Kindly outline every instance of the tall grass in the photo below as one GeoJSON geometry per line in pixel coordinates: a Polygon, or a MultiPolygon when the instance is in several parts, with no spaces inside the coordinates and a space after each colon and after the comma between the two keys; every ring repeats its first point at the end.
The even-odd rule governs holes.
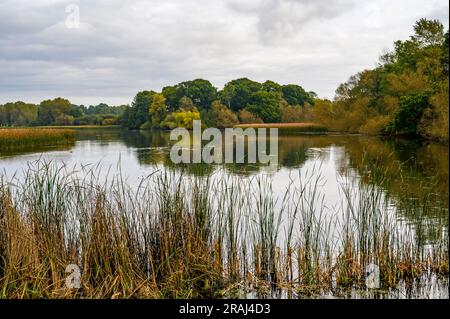
{"type": "Polygon", "coordinates": [[[5,177],[0,178],[0,298],[196,298],[263,296],[278,294],[289,297],[301,296],[312,297],[339,290],[363,287],[367,263],[375,263],[380,267],[382,287],[394,289],[403,283],[421,279],[430,274],[448,277],[448,225],[441,225],[442,238],[431,244],[418,240],[418,228],[405,225],[395,217],[400,209],[410,209],[421,215],[432,207],[427,203],[392,206],[392,202],[381,188],[365,184],[348,176],[342,188],[342,206],[334,208],[323,206],[322,179],[315,170],[292,181],[281,196],[276,196],[268,178],[245,179],[238,177],[216,175],[200,178],[169,171],[156,171],[134,188],[128,185],[120,173],[104,178],[97,169],[83,167],[79,169],[40,161],[29,167],[21,181],[7,181],[5,177]],[[82,288],[76,290],[65,288],[65,267],[70,264],[79,265],[82,271],[82,288]]]}
{"type": "Polygon", "coordinates": [[[74,143],[76,132],[72,130],[62,129],[48,129],[26,128],[21,128],[19,129],[0,129],[0,146],[1,150],[18,150],[26,148],[38,146],[59,145],[64,145],[74,143]]]}

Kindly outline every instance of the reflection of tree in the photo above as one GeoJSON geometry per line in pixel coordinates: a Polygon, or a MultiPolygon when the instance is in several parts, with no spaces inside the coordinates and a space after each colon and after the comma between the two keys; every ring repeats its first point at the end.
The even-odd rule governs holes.
{"type": "MultiPolygon", "coordinates": [[[[344,152],[344,156],[335,157],[337,168],[342,172],[352,168],[358,171],[364,183],[374,183],[383,188],[402,205],[410,205],[412,200],[424,200],[425,195],[430,196],[435,204],[436,210],[431,209],[423,213],[428,221],[435,218],[448,222],[448,181],[449,177],[448,164],[448,147],[444,145],[404,139],[383,139],[374,137],[354,136],[310,135],[285,136],[279,136],[278,169],[285,167],[290,168],[301,168],[307,160],[326,160],[330,153],[330,147],[334,147],[344,152]],[[382,179],[378,176],[390,177],[382,179]]],[[[121,141],[129,147],[134,149],[140,165],[160,165],[189,174],[204,176],[211,174],[219,167],[218,165],[194,164],[174,165],[170,159],[170,147],[173,143],[168,132],[154,131],[127,131],[114,129],[106,130],[84,130],[80,132],[79,139],[86,140],[121,141]]],[[[267,166],[260,163],[252,164],[247,163],[235,164],[221,164],[223,168],[232,174],[245,175],[251,175],[267,169],[267,166]]],[[[417,217],[404,210],[404,217],[412,222],[417,221],[417,217]]],[[[225,145],[223,145],[223,154],[225,154],[225,145]]]]}
{"type": "Polygon", "coordinates": [[[70,143],[66,145],[46,146],[42,146],[36,145],[28,147],[26,150],[22,150],[18,151],[14,150],[0,149],[0,156],[12,156],[29,154],[36,153],[41,153],[55,151],[68,151],[72,149],[75,145],[75,142],[70,142],[70,143]]]}

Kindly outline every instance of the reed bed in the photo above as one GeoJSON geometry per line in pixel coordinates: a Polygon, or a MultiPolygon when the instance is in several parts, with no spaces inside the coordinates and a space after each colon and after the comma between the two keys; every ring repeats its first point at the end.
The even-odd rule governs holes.
{"type": "Polygon", "coordinates": [[[283,195],[275,196],[269,178],[247,178],[219,175],[200,178],[173,171],[156,171],[141,182],[138,187],[130,187],[120,173],[106,178],[97,169],[85,167],[77,168],[40,161],[29,166],[21,180],[0,178],[0,298],[207,298],[283,296],[288,298],[303,297],[318,297],[328,293],[336,294],[340,290],[363,289],[367,264],[379,265],[382,289],[394,289],[405,283],[416,282],[430,275],[448,278],[448,225],[438,225],[440,237],[431,243],[423,240],[417,227],[410,227],[397,218],[400,209],[412,210],[425,218],[433,206],[421,201],[393,209],[392,202],[380,188],[346,176],[342,189],[342,206],[333,208],[324,206],[321,185],[325,181],[314,172],[293,179],[283,195]],[[80,289],[67,289],[65,268],[70,264],[80,265],[82,276],[80,289]]]}
{"type": "Polygon", "coordinates": [[[323,126],[316,123],[262,123],[260,124],[244,124],[236,125],[235,128],[240,128],[244,129],[249,128],[264,128],[268,129],[273,128],[278,128],[280,133],[324,133],[328,131],[326,127],[323,126]]]}
{"type": "Polygon", "coordinates": [[[32,128],[9,128],[7,129],[0,129],[0,146],[1,150],[16,150],[25,149],[31,147],[42,146],[71,144],[75,142],[76,135],[76,131],[65,129],[54,129],[32,128]]]}

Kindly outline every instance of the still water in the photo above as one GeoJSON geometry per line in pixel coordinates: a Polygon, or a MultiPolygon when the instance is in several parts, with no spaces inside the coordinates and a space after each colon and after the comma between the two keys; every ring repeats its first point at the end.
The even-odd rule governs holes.
{"type": "MultiPolygon", "coordinates": [[[[392,199],[391,204],[395,205],[420,199],[426,194],[432,198],[433,207],[422,214],[398,214],[395,218],[408,226],[423,223],[430,225],[436,225],[436,229],[430,229],[422,234],[426,243],[433,244],[435,237],[448,232],[449,184],[449,150],[447,145],[416,140],[398,139],[386,139],[375,137],[340,135],[291,135],[279,136],[278,164],[274,167],[255,164],[228,164],[218,165],[195,164],[184,166],[174,165],[169,158],[172,143],[168,132],[128,131],[117,129],[79,129],[75,144],[63,147],[49,147],[33,149],[19,153],[10,153],[0,150],[0,174],[7,178],[20,180],[28,166],[43,160],[63,163],[70,167],[94,167],[104,175],[119,174],[125,177],[128,184],[137,186],[141,180],[156,171],[172,170],[182,170],[183,174],[202,177],[218,175],[247,180],[261,177],[269,179],[272,184],[271,190],[275,196],[281,196],[291,183],[296,183],[305,176],[320,176],[319,190],[322,197],[318,205],[336,210],[343,201],[342,187],[348,182],[348,176],[361,182],[354,185],[364,185],[364,183],[376,183],[386,196],[392,199]],[[390,178],[388,183],[383,179],[374,178],[379,172],[390,178]]],[[[448,291],[433,287],[424,292],[419,292],[418,296],[448,297],[448,291]]],[[[396,209],[387,209],[386,211],[396,214],[396,209]]]]}
{"type": "MultiPolygon", "coordinates": [[[[278,165],[274,167],[255,164],[227,164],[219,165],[193,164],[182,168],[189,174],[201,176],[211,175],[219,171],[224,174],[246,178],[267,176],[274,185],[274,192],[282,191],[290,181],[300,175],[313,171],[322,177],[321,189],[325,195],[325,200],[330,206],[340,200],[340,176],[345,172],[349,172],[361,179],[369,178],[371,173],[368,163],[387,174],[394,180],[398,178],[398,183],[391,182],[386,190],[392,196],[400,198],[404,195],[410,196],[415,193],[419,196],[423,191],[432,188],[432,193],[443,213],[441,217],[448,215],[449,152],[448,145],[405,139],[384,139],[377,137],[338,135],[288,135],[279,137],[278,165]]],[[[111,173],[121,171],[131,185],[136,184],[156,169],[181,169],[172,163],[170,158],[171,140],[168,132],[130,131],[118,129],[79,129],[75,145],[60,147],[47,147],[32,149],[19,153],[10,153],[0,149],[0,171],[4,176],[20,176],[22,172],[29,164],[39,160],[44,160],[64,163],[70,166],[101,166],[103,171],[111,173]]]]}

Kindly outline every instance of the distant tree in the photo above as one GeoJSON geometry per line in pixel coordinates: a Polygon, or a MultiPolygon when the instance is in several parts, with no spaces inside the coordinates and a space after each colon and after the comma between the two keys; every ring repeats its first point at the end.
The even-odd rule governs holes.
{"type": "Polygon", "coordinates": [[[2,106],[0,104],[0,126],[25,126],[33,124],[37,119],[37,105],[21,102],[20,101],[13,103],[8,103],[2,106]]]}
{"type": "Polygon", "coordinates": [[[211,108],[211,113],[210,120],[212,124],[210,125],[220,128],[227,128],[232,127],[237,124],[239,124],[239,120],[236,114],[224,105],[219,102],[221,101],[213,101],[211,108]]]}
{"type": "Polygon", "coordinates": [[[38,120],[40,125],[51,125],[56,123],[57,118],[65,115],[69,115],[70,111],[71,111],[72,107],[71,103],[66,99],[60,98],[55,99],[42,101],[39,106],[38,113],[38,120]]]}
{"type": "Polygon", "coordinates": [[[151,121],[150,117],[149,108],[153,101],[153,96],[158,93],[151,91],[142,91],[137,94],[133,102],[131,107],[132,109],[128,115],[128,128],[137,129],[141,127],[145,122],[149,122],[151,121]]]}
{"type": "Polygon", "coordinates": [[[251,104],[246,107],[246,111],[247,110],[252,113],[261,118],[264,122],[269,123],[277,123],[281,121],[281,113],[280,106],[281,98],[279,93],[274,92],[270,92],[260,91],[252,95],[251,104]]]}
{"type": "Polygon", "coordinates": [[[219,92],[220,99],[222,103],[232,110],[236,112],[244,108],[252,102],[253,93],[254,94],[262,89],[262,85],[259,83],[251,80],[247,78],[243,78],[235,80],[229,82],[224,86],[223,90],[219,92]]]}
{"type": "Polygon", "coordinates": [[[289,105],[299,105],[303,106],[307,103],[311,104],[309,105],[314,105],[314,100],[301,86],[293,84],[290,84],[282,86],[281,91],[282,89],[283,98],[287,101],[289,105]]]}
{"type": "Polygon", "coordinates": [[[179,110],[188,111],[193,111],[196,107],[193,102],[191,98],[185,96],[181,98],[178,104],[179,106],[179,110]]]}
{"type": "Polygon", "coordinates": [[[281,85],[273,81],[269,80],[268,80],[262,84],[262,90],[268,92],[276,92],[281,93],[281,85]]]}
{"type": "Polygon", "coordinates": [[[187,97],[191,99],[194,104],[199,107],[200,110],[205,110],[210,108],[211,102],[215,100],[217,95],[217,90],[209,81],[202,79],[194,79],[196,80],[182,82],[174,86],[168,86],[163,88],[162,93],[165,97],[166,101],[169,111],[177,111],[180,107],[180,101],[183,97],[187,97]]]}
{"type": "Polygon", "coordinates": [[[152,127],[155,128],[160,128],[161,124],[164,120],[166,118],[167,114],[166,100],[163,94],[155,94],[153,97],[153,101],[149,109],[151,119],[152,127]]]}

